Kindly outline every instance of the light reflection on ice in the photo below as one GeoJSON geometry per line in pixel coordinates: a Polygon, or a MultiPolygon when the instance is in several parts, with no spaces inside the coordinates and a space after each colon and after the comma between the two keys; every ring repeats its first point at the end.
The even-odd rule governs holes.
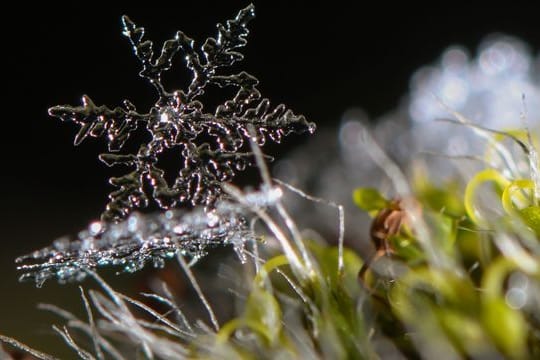
{"type": "Polygon", "coordinates": [[[417,123],[428,122],[438,118],[449,116],[448,112],[438,103],[437,97],[449,107],[461,113],[473,121],[494,128],[502,128],[515,127],[519,122],[519,115],[522,108],[522,95],[525,94],[530,116],[529,122],[533,123],[540,118],[540,85],[538,81],[538,65],[532,66],[539,59],[534,59],[526,45],[518,39],[506,36],[488,38],[480,47],[479,53],[476,59],[470,59],[464,51],[457,47],[451,47],[443,53],[439,64],[420,68],[414,75],[411,82],[409,113],[412,120],[417,123]]]}
{"type": "Polygon", "coordinates": [[[509,288],[505,295],[505,300],[508,305],[509,306],[515,309],[520,309],[527,305],[528,299],[528,289],[529,281],[525,275],[521,273],[515,273],[510,276],[508,283],[509,288]]]}

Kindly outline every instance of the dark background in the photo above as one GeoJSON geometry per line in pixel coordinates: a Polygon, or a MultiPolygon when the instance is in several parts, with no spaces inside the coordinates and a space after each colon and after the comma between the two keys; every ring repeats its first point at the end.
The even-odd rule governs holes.
{"type": "MultiPolygon", "coordinates": [[[[71,143],[78,127],[47,116],[48,107],[59,104],[79,104],[81,94],[89,94],[97,104],[116,105],[126,97],[142,110],[156,99],[150,86],[137,76],[139,65],[126,39],[121,35],[120,16],[126,14],[147,30],[147,37],[159,46],[179,29],[201,43],[206,37],[215,35],[215,24],[233,17],[239,9],[247,5],[248,1],[176,1],[146,2],[143,6],[110,4],[102,7],[90,2],[36,9],[21,1],[9,10],[3,8],[2,41],[3,72],[2,140],[0,261],[0,333],[17,337],[38,347],[51,340],[49,324],[54,319],[34,309],[37,302],[51,302],[71,308],[80,308],[76,287],[47,283],[44,289],[35,290],[31,284],[18,284],[13,262],[16,256],[46,245],[59,236],[75,233],[100,215],[110,189],[106,181],[112,172],[96,158],[104,150],[103,141],[88,141],[76,148],[71,143]]],[[[394,108],[408,88],[409,76],[420,66],[435,61],[447,46],[462,43],[472,51],[486,34],[501,32],[520,37],[538,51],[540,44],[540,10],[509,3],[498,9],[492,1],[488,7],[458,9],[448,3],[402,10],[387,2],[377,9],[369,2],[255,1],[257,17],[252,23],[242,68],[259,78],[261,92],[276,104],[282,102],[322,126],[336,126],[343,111],[352,106],[362,106],[373,118],[394,108]]],[[[165,80],[172,86],[185,84],[180,57],[175,65],[180,68],[165,80]]],[[[281,155],[302,141],[299,136],[285,143],[281,155]]],[[[128,282],[127,277],[121,277],[119,282],[128,282]]]]}

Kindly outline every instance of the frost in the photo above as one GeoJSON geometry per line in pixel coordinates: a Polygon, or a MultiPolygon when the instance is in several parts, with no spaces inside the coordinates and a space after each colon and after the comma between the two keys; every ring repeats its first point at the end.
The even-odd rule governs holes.
{"type": "Polygon", "coordinates": [[[163,267],[166,259],[174,257],[178,253],[191,258],[193,262],[205,255],[207,250],[217,246],[232,245],[241,257],[243,253],[243,247],[246,242],[255,241],[255,235],[249,228],[244,209],[239,205],[226,201],[216,203],[216,208],[209,212],[201,208],[197,208],[191,211],[171,210],[159,214],[149,215],[133,213],[125,220],[116,224],[104,224],[100,222],[93,222],[87,229],[80,232],[75,240],[64,238],[57,240],[50,246],[18,258],[16,262],[23,263],[18,269],[25,272],[19,280],[33,280],[39,287],[47,280],[55,278],[62,283],[69,281],[81,281],[88,275],[89,271],[98,267],[110,266],[119,268],[126,272],[135,272],[151,262],[155,267],[163,267]],[[107,226],[105,231],[96,234],[95,228],[107,226]]]}
{"type": "Polygon", "coordinates": [[[163,209],[169,209],[179,205],[203,205],[210,208],[222,194],[221,183],[231,180],[236,172],[253,163],[251,153],[242,151],[249,136],[248,129],[251,125],[255,130],[258,144],[263,145],[267,139],[280,143],[282,137],[292,133],[314,132],[315,126],[300,115],[296,115],[282,104],[272,108],[268,99],[262,97],[257,88],[258,80],[246,72],[224,74],[221,70],[243,59],[243,55],[237,50],[246,45],[247,23],[254,18],[254,7],[250,5],[239,12],[235,19],[217,25],[218,37],[206,39],[200,51],[196,50],[194,41],[179,30],[173,39],[164,42],[159,56],[154,55],[152,42],[144,39],[145,31],[127,17],[123,17],[123,35],[128,38],[142,66],[141,76],[150,82],[158,93],[158,101],[145,113],[140,112],[126,99],[121,106],[111,109],[106,106],[98,106],[85,94],[82,99],[82,107],[65,105],[52,107],[49,111],[50,115],[81,125],[74,142],[76,146],[88,137],[106,137],[109,153],[100,155],[100,160],[109,166],[121,164],[133,168],[131,172],[119,177],[113,177],[108,181],[118,189],[109,195],[110,200],[102,216],[102,221],[117,221],[126,217],[135,209],[146,207],[152,199],[163,209]],[[181,52],[192,75],[191,83],[186,90],[167,91],[160,77],[172,67],[174,56],[181,52]],[[200,99],[209,86],[237,88],[236,96],[217,106],[214,112],[206,112],[200,99]],[[158,167],[159,156],[168,149],[175,149],[183,166],[173,183],[169,184],[166,179],[164,170],[158,167]],[[137,153],[119,154],[135,130],[142,127],[151,134],[150,141],[140,144],[137,153]]]}
{"type": "Polygon", "coordinates": [[[471,122],[490,129],[504,130],[527,127],[533,132],[539,130],[540,108],[540,82],[538,78],[538,69],[533,66],[540,56],[531,53],[527,44],[516,38],[496,34],[486,38],[480,45],[474,57],[461,47],[453,46],[445,50],[438,61],[416,71],[411,80],[409,98],[405,106],[411,123],[409,141],[419,151],[434,151],[452,155],[477,154],[483,151],[483,142],[478,140],[474,132],[464,127],[433,121],[439,119],[455,118],[452,112],[459,113],[471,122]],[[527,107],[526,116],[521,116],[524,107],[527,107]]]}
{"type": "Polygon", "coordinates": [[[449,117],[448,113],[433,95],[437,97],[450,108],[464,115],[475,122],[491,128],[503,129],[519,124],[519,115],[522,109],[522,95],[526,95],[527,103],[531,116],[530,122],[536,121],[540,113],[540,84],[535,78],[534,57],[530,52],[527,45],[518,39],[507,36],[496,35],[486,38],[479,47],[476,58],[471,58],[463,48],[455,46],[446,49],[438,62],[429,66],[424,66],[415,73],[411,82],[410,104],[408,108],[410,116],[415,123],[426,123],[442,117],[449,117]]]}

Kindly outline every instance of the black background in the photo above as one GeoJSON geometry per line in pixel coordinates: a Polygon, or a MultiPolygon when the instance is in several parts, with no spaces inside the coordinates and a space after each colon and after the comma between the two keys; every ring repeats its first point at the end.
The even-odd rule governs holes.
{"type": "MultiPolygon", "coordinates": [[[[159,45],[179,30],[200,41],[215,34],[215,24],[233,17],[248,1],[147,2],[143,6],[110,4],[102,6],[87,2],[37,9],[22,1],[10,9],[3,9],[2,42],[3,71],[2,132],[1,208],[0,255],[0,332],[36,344],[47,328],[34,308],[36,302],[67,303],[76,296],[76,287],[47,284],[44,289],[36,290],[29,284],[17,284],[13,261],[15,256],[46,245],[59,236],[76,232],[97,216],[103,208],[109,188],[106,181],[112,172],[97,160],[97,155],[104,150],[103,142],[90,140],[77,147],[71,145],[77,127],[47,116],[47,107],[59,104],[79,104],[81,94],[89,94],[97,104],[116,105],[126,97],[142,110],[156,99],[151,87],[138,77],[139,65],[126,39],[121,36],[120,17],[124,13],[147,30],[147,37],[159,45]]],[[[395,107],[408,88],[409,77],[418,67],[435,61],[446,47],[452,44],[463,44],[473,52],[480,40],[487,34],[501,32],[517,36],[529,43],[536,52],[540,46],[540,10],[508,3],[498,9],[492,1],[489,5],[456,9],[450,2],[415,8],[400,9],[390,2],[383,3],[376,10],[370,2],[255,1],[257,17],[252,23],[242,68],[259,78],[261,92],[276,104],[282,102],[322,126],[336,126],[347,107],[361,106],[374,118],[395,107]]],[[[186,80],[179,57],[176,71],[165,80],[172,86],[184,85],[186,80]]],[[[290,149],[303,140],[294,136],[283,148],[290,149]]]]}

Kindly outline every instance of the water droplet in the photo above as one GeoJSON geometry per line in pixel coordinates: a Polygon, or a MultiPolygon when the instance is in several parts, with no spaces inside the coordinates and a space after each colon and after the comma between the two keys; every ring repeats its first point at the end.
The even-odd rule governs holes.
{"type": "Polygon", "coordinates": [[[512,288],[507,291],[505,296],[505,300],[508,305],[509,306],[514,309],[520,309],[524,307],[526,305],[527,301],[527,293],[524,289],[518,288],[512,288]]]}
{"type": "Polygon", "coordinates": [[[90,224],[89,228],[89,232],[91,236],[95,236],[99,234],[102,230],[103,228],[101,222],[97,221],[90,224]]]}

